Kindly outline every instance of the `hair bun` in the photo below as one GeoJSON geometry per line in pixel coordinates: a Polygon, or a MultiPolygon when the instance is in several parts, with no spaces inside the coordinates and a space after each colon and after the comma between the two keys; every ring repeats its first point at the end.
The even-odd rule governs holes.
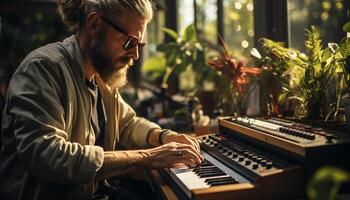
{"type": "Polygon", "coordinates": [[[80,24],[80,22],[84,9],[84,0],[59,0],[58,3],[58,13],[60,16],[63,22],[68,28],[70,31],[75,32],[77,31],[80,24]]]}

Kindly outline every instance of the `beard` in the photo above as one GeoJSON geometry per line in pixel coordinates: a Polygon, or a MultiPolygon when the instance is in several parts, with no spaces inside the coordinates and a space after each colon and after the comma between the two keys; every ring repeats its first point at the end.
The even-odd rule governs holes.
{"type": "Polygon", "coordinates": [[[122,87],[127,84],[127,71],[133,60],[128,57],[122,57],[117,60],[125,66],[121,67],[117,67],[114,62],[114,65],[110,55],[108,56],[106,45],[106,32],[102,31],[100,35],[95,39],[92,40],[91,45],[91,49],[90,53],[92,64],[100,77],[104,81],[106,85],[112,89],[117,89],[122,87]]]}

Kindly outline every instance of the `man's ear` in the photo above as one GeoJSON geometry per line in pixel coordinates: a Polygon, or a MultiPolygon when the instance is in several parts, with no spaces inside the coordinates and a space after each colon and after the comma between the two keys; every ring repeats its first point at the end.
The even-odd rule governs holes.
{"type": "Polygon", "coordinates": [[[102,27],[101,19],[98,13],[96,12],[93,12],[89,13],[86,19],[86,29],[88,33],[90,33],[91,36],[96,37],[101,30],[100,30],[102,27]]]}

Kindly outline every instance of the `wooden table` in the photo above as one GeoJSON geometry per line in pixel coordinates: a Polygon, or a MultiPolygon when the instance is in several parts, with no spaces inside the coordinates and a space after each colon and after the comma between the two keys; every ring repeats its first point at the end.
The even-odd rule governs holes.
{"type": "Polygon", "coordinates": [[[165,181],[160,175],[158,171],[156,170],[150,170],[149,173],[153,186],[155,186],[155,188],[160,194],[163,200],[179,200],[175,194],[172,189],[165,181]]]}

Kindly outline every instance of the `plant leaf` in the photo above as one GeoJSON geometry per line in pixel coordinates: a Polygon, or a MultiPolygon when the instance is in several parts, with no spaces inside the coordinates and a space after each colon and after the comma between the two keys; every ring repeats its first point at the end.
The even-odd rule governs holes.
{"type": "Polygon", "coordinates": [[[339,51],[340,51],[344,59],[345,58],[347,57],[350,56],[350,38],[345,38],[341,41],[339,51]]]}
{"type": "Polygon", "coordinates": [[[348,32],[350,33],[350,21],[346,23],[343,27],[343,31],[348,32]]]}
{"type": "Polygon", "coordinates": [[[163,31],[172,38],[176,41],[179,36],[174,30],[166,28],[163,28],[163,31]]]}
{"type": "Polygon", "coordinates": [[[316,172],[311,179],[307,185],[307,194],[310,200],[334,200],[337,193],[341,184],[347,181],[350,181],[350,174],[347,172],[341,169],[335,167],[328,166],[324,167],[323,167],[316,171],[316,172]]]}
{"type": "Polygon", "coordinates": [[[251,55],[256,58],[260,60],[262,57],[258,50],[256,48],[252,48],[250,52],[251,55]]]}
{"type": "Polygon", "coordinates": [[[190,25],[185,28],[183,36],[183,40],[189,43],[193,43],[197,41],[197,37],[195,28],[194,24],[192,24],[190,25]]]}
{"type": "Polygon", "coordinates": [[[333,53],[334,53],[339,49],[339,45],[336,43],[328,43],[328,46],[333,53]]]}
{"type": "Polygon", "coordinates": [[[165,70],[165,59],[163,55],[161,55],[158,53],[151,57],[150,57],[146,60],[144,62],[142,69],[143,72],[164,72],[165,70]]]}

